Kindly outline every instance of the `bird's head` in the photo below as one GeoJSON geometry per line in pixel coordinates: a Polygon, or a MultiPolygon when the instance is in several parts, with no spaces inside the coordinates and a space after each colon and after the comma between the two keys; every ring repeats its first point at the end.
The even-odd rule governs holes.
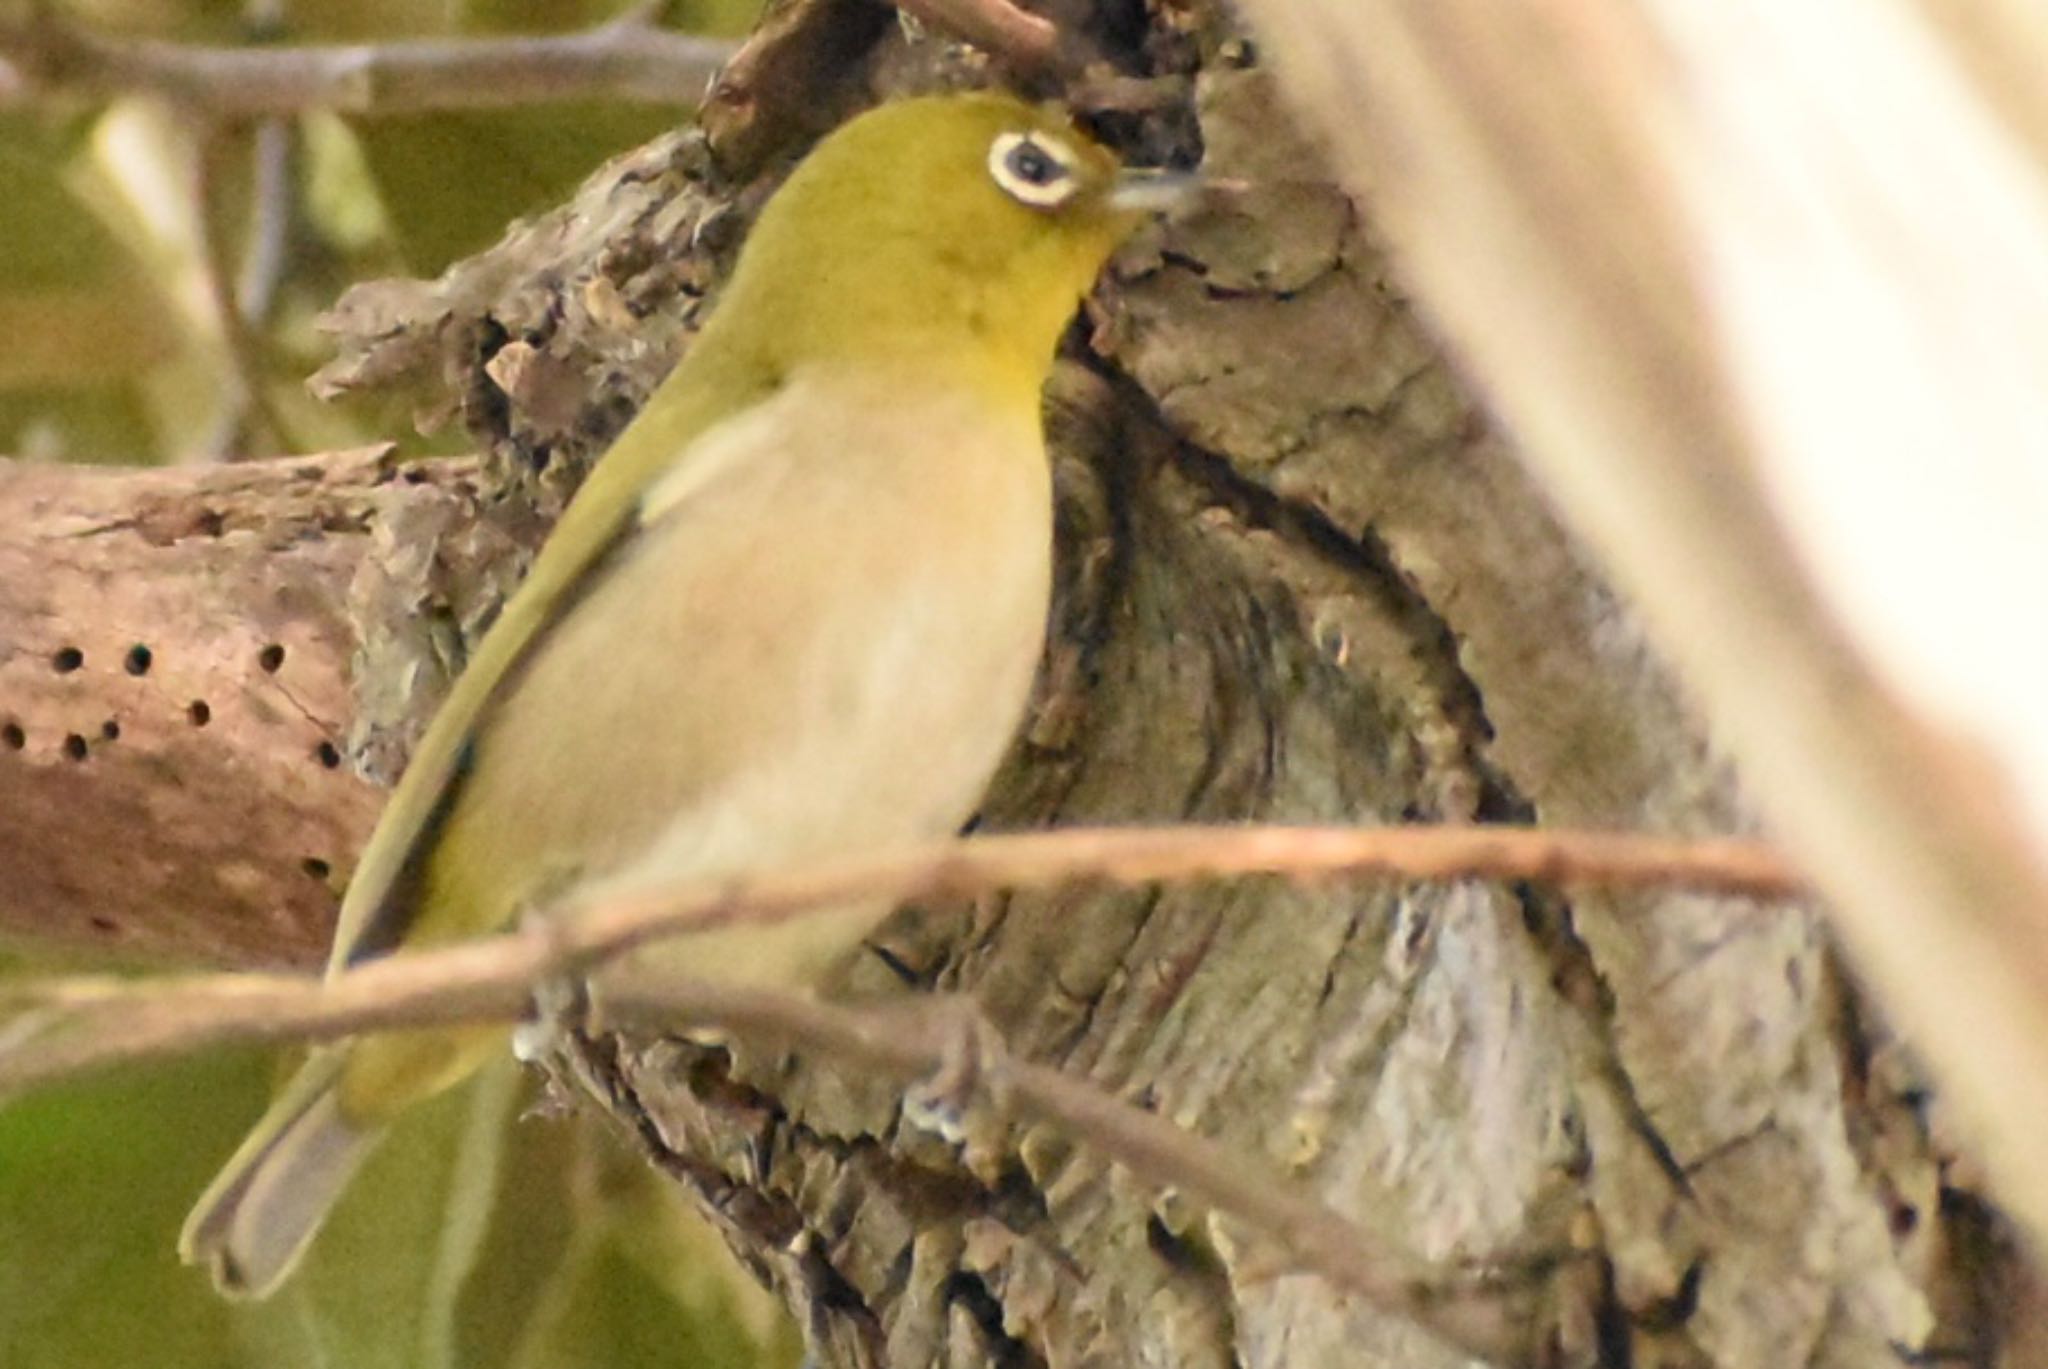
{"type": "Polygon", "coordinates": [[[762,209],[719,312],[743,313],[774,334],[754,341],[789,360],[918,349],[984,350],[1042,374],[1061,330],[1115,246],[1153,210],[1166,206],[1191,179],[1128,169],[1060,112],[994,93],[920,97],[882,106],[849,122],[819,143],[762,209]]]}

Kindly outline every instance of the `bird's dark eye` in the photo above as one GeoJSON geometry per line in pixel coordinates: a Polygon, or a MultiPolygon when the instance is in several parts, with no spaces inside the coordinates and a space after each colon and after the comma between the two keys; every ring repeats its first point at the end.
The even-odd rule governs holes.
{"type": "Polygon", "coordinates": [[[1047,186],[1067,173],[1038,144],[1027,141],[1014,148],[1007,157],[1007,165],[1012,174],[1023,183],[1035,186],[1047,186]]]}
{"type": "Polygon", "coordinates": [[[1075,173],[1077,158],[1071,149],[1047,133],[1007,133],[997,136],[989,151],[989,170],[994,180],[1009,196],[1033,208],[1050,209],[1065,203],[1078,189],[1075,173]]]}

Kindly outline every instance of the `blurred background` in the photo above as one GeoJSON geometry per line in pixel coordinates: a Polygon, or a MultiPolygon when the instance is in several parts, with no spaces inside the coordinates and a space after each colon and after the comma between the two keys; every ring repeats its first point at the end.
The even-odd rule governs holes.
{"type": "Polygon", "coordinates": [[[628,16],[682,32],[726,39],[745,30],[760,0],[672,0],[653,7],[610,0],[76,0],[36,7],[5,0],[0,73],[0,337],[0,452],[34,459],[143,463],[320,450],[407,435],[404,417],[317,402],[302,381],[326,356],[315,320],[352,281],[395,275],[429,276],[495,240],[513,218],[553,205],[598,164],[684,118],[703,88],[678,89],[672,104],[573,98],[502,110],[434,110],[353,119],[322,111],[230,123],[195,117],[151,96],[79,89],[80,82],[36,78],[37,16],[102,37],[222,47],[338,43],[401,46],[454,38],[567,35],[628,16]]]}

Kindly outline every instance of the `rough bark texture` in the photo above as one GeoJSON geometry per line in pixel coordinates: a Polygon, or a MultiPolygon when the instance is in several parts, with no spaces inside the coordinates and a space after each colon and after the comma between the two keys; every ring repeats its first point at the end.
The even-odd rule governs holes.
{"type": "Polygon", "coordinates": [[[321,962],[347,871],[382,805],[374,780],[389,783],[477,625],[459,615],[493,612],[539,526],[485,515],[471,460],[401,465],[380,449],[210,469],[124,472],[0,463],[0,740],[0,935],[101,953],[225,966],[310,966],[321,962]]]}
{"type": "MultiPolygon", "coordinates": [[[[849,991],[901,992],[901,981],[972,992],[1014,1045],[1311,1182],[1337,1208],[1371,1214],[1433,1259],[1535,1261],[1546,1307],[1518,1351],[1526,1362],[1623,1365],[1897,1364],[1902,1346],[2018,1364],[2028,1276],[1929,1135],[1924,1088],[1841,974],[1813,914],[1691,896],[1564,899],[1516,888],[1292,887],[1272,882],[1119,894],[1092,890],[906,910],[845,973],[849,991]]],[[[1061,596],[1036,706],[980,818],[989,828],[1122,820],[1537,821],[1706,833],[1743,828],[1743,803],[1630,618],[1587,566],[1387,279],[1364,212],[1330,187],[1317,155],[1290,132],[1247,44],[1207,7],[1075,4],[1045,7],[1127,73],[1189,77],[1180,106],[1101,122],[1130,152],[1191,156],[1261,189],[1151,235],[1122,254],[1073,338],[1050,402],[1059,451],[1061,596]]],[[[885,93],[981,77],[977,58],[897,31],[855,0],[782,5],[694,130],[613,164],[572,204],[440,281],[360,291],[339,313],[349,338],[331,386],[438,377],[489,445],[487,519],[463,482],[375,486],[374,466],[337,465],[251,525],[244,563],[149,571],[150,601],[75,598],[100,572],[58,561],[10,518],[0,574],[0,704],[28,737],[0,766],[50,788],[0,787],[8,896],[33,930],[106,900],[119,882],[50,867],[78,833],[16,841],[39,803],[79,804],[142,830],[162,869],[147,901],[197,913],[206,900],[187,881],[231,868],[156,812],[120,808],[171,793],[202,816],[249,794],[297,796],[236,821],[267,854],[242,906],[276,908],[298,860],[339,856],[369,817],[366,789],[305,758],[349,716],[342,665],[360,650],[349,755],[384,777],[435,694],[444,625],[472,632],[577,473],[671,361],[750,208],[818,121],[885,93]],[[164,660],[141,683],[170,694],[131,714],[118,661],[152,617],[220,624],[202,666],[164,660]],[[189,694],[252,729],[226,758],[200,752],[182,710],[189,694]],[[73,643],[89,666],[53,676],[50,654],[73,643]],[[88,738],[91,760],[60,759],[69,732],[88,738]],[[316,586],[294,600],[287,568],[302,563],[316,586]],[[275,679],[258,658],[271,640],[288,648],[275,679]],[[93,742],[102,716],[122,721],[119,744],[93,742]],[[330,496],[346,517],[308,518],[330,496]]],[[[567,1065],[670,1171],[701,1193],[739,1252],[789,1298],[825,1365],[1429,1365],[1459,1362],[1418,1332],[1332,1294],[1238,1232],[1044,1130],[1026,1128],[974,1163],[902,1120],[900,1090],[814,1062],[666,1041],[598,1039],[567,1065]]],[[[304,953],[305,921],[274,935],[166,933],[237,960],[304,953]]],[[[144,487],[78,475],[80,518],[114,527],[144,487]]],[[[14,472],[0,494],[12,500],[54,474],[14,472]]],[[[205,555],[183,531],[162,552],[205,555]]]]}
{"type": "Polygon", "coordinates": [[[380,802],[373,788],[341,767],[342,728],[353,711],[346,670],[354,633],[337,587],[358,557],[343,535],[366,519],[380,467],[373,454],[220,469],[197,481],[180,471],[111,476],[98,471],[5,466],[0,479],[0,685],[0,925],[6,932],[237,964],[317,959],[334,907],[330,876],[366,835],[380,802]]]}

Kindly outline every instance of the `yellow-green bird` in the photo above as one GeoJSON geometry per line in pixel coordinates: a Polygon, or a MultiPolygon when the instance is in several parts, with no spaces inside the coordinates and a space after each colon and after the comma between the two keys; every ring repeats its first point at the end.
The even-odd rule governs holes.
{"type": "MultiPolygon", "coordinates": [[[[1051,498],[1039,403],[1058,337],[1115,244],[1185,181],[1127,170],[1058,112],[978,93],[907,100],[861,115],[820,143],[763,209],[721,302],[684,360],[596,467],[430,727],[364,854],[342,908],[329,973],[375,956],[489,934],[565,894],[784,866],[952,833],[971,812],[1021,716],[1042,644],[1050,585],[1051,498]]],[[[381,1033],[317,1053],[291,1081],[188,1218],[180,1249],[231,1294],[263,1296],[289,1273],[360,1162],[401,1110],[461,1080],[506,1044],[503,1028],[381,1033]]],[[[884,908],[836,908],[772,929],[732,929],[685,943],[694,974],[801,984],[856,945],[884,908]]]]}

